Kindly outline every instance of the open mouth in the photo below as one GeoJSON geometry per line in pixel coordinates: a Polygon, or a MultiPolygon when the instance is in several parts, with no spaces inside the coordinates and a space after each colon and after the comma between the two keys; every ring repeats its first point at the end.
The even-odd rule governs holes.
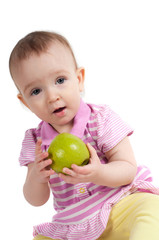
{"type": "Polygon", "coordinates": [[[52,113],[58,113],[63,111],[66,107],[62,107],[57,109],[52,113]]]}

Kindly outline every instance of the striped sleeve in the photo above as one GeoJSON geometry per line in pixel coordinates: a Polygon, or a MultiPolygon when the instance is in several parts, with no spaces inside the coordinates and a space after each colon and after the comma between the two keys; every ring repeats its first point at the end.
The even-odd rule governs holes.
{"type": "Polygon", "coordinates": [[[98,137],[97,141],[99,149],[104,153],[110,150],[114,147],[123,139],[127,136],[130,136],[133,132],[132,128],[121,119],[118,114],[117,114],[112,110],[111,110],[109,106],[105,105],[101,106],[97,114],[97,133],[98,137]]]}
{"type": "Polygon", "coordinates": [[[26,166],[30,163],[34,162],[35,156],[35,143],[36,139],[35,141],[34,129],[30,129],[25,132],[25,136],[23,141],[22,144],[22,148],[20,154],[19,161],[21,166],[26,166]]]}

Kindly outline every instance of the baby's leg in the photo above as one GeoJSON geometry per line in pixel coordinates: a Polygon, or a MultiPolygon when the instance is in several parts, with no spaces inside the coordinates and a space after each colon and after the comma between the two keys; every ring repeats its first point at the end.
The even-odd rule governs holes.
{"type": "Polygon", "coordinates": [[[117,204],[113,208],[111,212],[109,221],[106,229],[98,240],[142,240],[140,239],[149,240],[159,240],[159,196],[154,194],[146,193],[135,193],[123,199],[117,204]]]}
{"type": "Polygon", "coordinates": [[[134,219],[132,227],[130,233],[130,240],[142,239],[147,240],[158,240],[159,238],[159,196],[157,195],[142,193],[142,195],[143,197],[139,200],[139,204],[137,204],[134,214],[134,219]]]}

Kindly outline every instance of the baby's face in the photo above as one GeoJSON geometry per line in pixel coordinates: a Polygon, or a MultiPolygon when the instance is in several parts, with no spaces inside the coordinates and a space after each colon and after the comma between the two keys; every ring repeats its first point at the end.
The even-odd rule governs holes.
{"type": "Polygon", "coordinates": [[[53,43],[50,47],[45,53],[41,53],[40,56],[33,54],[27,59],[20,62],[17,67],[13,71],[13,77],[16,84],[20,91],[20,94],[18,94],[18,98],[34,113],[42,120],[47,122],[51,124],[58,132],[66,132],[71,130],[73,122],[73,119],[77,112],[80,104],[80,93],[83,89],[84,75],[84,68],[76,69],[73,58],[70,52],[66,47],[59,43],[53,43]]]}

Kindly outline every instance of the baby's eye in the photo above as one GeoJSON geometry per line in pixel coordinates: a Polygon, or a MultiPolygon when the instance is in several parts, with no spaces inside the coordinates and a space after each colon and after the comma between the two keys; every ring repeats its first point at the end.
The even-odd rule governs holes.
{"type": "Polygon", "coordinates": [[[41,89],[34,89],[31,93],[32,97],[34,95],[38,95],[41,91],[41,89]]]}
{"type": "Polygon", "coordinates": [[[62,77],[62,78],[57,79],[56,84],[63,84],[65,80],[66,79],[62,77]]]}

